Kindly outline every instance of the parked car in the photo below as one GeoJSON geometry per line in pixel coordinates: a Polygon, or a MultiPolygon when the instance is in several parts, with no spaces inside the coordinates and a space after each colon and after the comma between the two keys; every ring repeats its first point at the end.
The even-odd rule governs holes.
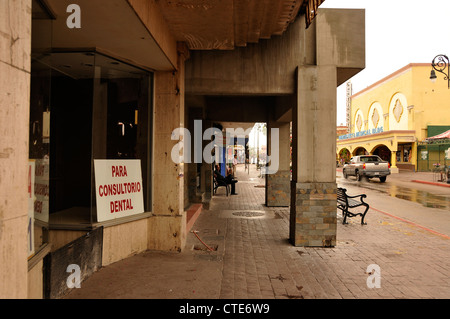
{"type": "Polygon", "coordinates": [[[345,179],[349,176],[355,176],[356,180],[360,181],[364,177],[370,179],[375,177],[379,178],[380,182],[385,182],[387,175],[391,175],[390,169],[390,165],[387,161],[383,161],[379,156],[373,155],[363,155],[359,156],[355,156],[350,159],[350,162],[345,164],[343,168],[343,175],[345,179]]]}

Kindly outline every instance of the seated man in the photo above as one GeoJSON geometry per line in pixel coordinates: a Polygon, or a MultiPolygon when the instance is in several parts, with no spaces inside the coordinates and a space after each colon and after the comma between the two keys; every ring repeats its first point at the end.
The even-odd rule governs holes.
{"type": "Polygon", "coordinates": [[[231,186],[231,195],[238,195],[235,191],[235,185],[238,181],[231,176],[232,175],[227,175],[227,177],[223,177],[220,173],[220,165],[218,164],[215,165],[214,175],[217,181],[223,181],[227,184],[230,184],[231,186]]]}
{"type": "Polygon", "coordinates": [[[230,176],[232,177],[234,176],[233,171],[233,169],[232,168],[227,166],[226,169],[226,176],[230,176]]]}

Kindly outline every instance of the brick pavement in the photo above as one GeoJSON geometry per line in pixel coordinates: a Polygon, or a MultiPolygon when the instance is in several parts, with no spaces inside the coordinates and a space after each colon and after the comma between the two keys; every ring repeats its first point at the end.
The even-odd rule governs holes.
{"type": "Polygon", "coordinates": [[[208,210],[204,210],[192,228],[198,232],[199,238],[210,247],[217,245],[217,251],[207,251],[204,246],[192,233],[188,234],[186,249],[181,253],[146,252],[102,269],[82,284],[82,288],[72,292],[67,298],[156,298],[269,299],[345,299],[450,298],[450,239],[386,215],[371,209],[366,216],[368,225],[360,226],[359,218],[351,219],[348,225],[342,225],[342,216],[338,213],[337,245],[332,248],[315,248],[295,247],[288,243],[289,225],[289,208],[269,208],[264,206],[264,188],[254,169],[248,175],[240,166],[238,170],[237,196],[226,197],[223,189],[219,189],[208,210]],[[379,265],[381,273],[381,288],[368,288],[367,283],[367,267],[372,264],[379,265]]]}
{"type": "MultiPolygon", "coordinates": [[[[224,209],[244,211],[251,210],[271,212],[270,218],[229,218],[225,220],[226,230],[224,238],[223,277],[219,298],[423,298],[450,298],[450,239],[437,235],[415,226],[373,210],[368,211],[367,219],[368,225],[363,226],[359,225],[359,218],[351,219],[349,225],[342,225],[342,216],[338,214],[337,246],[333,248],[314,248],[294,247],[288,243],[289,215],[289,208],[268,208],[264,206],[264,188],[254,187],[263,183],[258,178],[249,183],[238,183],[239,196],[228,198],[216,196],[210,211],[220,211],[224,209]],[[368,276],[367,267],[373,264],[379,265],[381,273],[381,288],[368,288],[367,283],[368,276]]],[[[242,171],[238,171],[243,178],[242,171]]]]}

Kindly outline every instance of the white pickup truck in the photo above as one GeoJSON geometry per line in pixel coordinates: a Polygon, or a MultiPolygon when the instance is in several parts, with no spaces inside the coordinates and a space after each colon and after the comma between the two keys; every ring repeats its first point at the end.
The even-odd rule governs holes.
{"type": "Polygon", "coordinates": [[[343,175],[345,179],[349,176],[355,176],[356,180],[360,181],[364,177],[368,178],[368,179],[376,177],[380,179],[380,182],[385,182],[387,175],[390,175],[390,164],[387,162],[382,160],[379,156],[373,155],[363,155],[359,156],[355,156],[351,158],[349,163],[345,164],[343,168],[343,175]]]}

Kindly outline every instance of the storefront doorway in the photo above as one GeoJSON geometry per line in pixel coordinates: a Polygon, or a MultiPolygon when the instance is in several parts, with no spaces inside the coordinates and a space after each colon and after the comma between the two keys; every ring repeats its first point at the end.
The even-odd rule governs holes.
{"type": "Polygon", "coordinates": [[[410,170],[414,171],[415,170],[415,166],[412,162],[412,143],[406,143],[404,144],[398,144],[398,149],[396,153],[396,156],[397,166],[399,169],[410,170]]]}

